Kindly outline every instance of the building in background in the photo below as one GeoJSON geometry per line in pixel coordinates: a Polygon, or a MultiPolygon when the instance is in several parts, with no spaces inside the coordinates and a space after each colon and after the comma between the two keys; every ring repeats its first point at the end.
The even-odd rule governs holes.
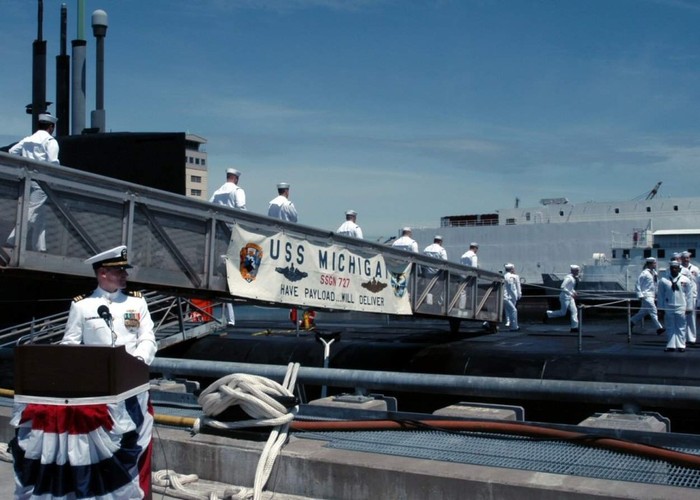
{"type": "Polygon", "coordinates": [[[186,134],[186,145],[185,166],[186,182],[185,180],[186,192],[186,196],[203,200],[208,200],[208,176],[207,153],[203,146],[207,141],[203,138],[194,134],[186,134]]]}

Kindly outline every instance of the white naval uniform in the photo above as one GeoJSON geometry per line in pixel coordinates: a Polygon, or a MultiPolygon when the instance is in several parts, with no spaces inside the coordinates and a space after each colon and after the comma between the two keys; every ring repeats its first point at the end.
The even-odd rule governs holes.
{"type": "Polygon", "coordinates": [[[578,319],[578,314],[575,299],[576,294],[575,289],[578,280],[572,274],[568,274],[563,281],[560,287],[561,290],[559,298],[561,306],[560,311],[553,311],[547,310],[546,314],[548,318],[564,317],[568,310],[570,313],[570,324],[572,329],[578,328],[579,324],[578,319]]]}
{"type": "Polygon", "coordinates": [[[75,298],[71,306],[65,332],[61,344],[75,345],[79,344],[112,346],[112,334],[107,323],[98,313],[98,308],[103,305],[107,306],[112,317],[113,329],[116,334],[116,346],[125,345],[128,353],[135,357],[141,357],[146,364],[150,364],[154,359],[157,349],[153,328],[154,324],[151,318],[146,301],[139,292],[124,292],[120,290],[115,292],[108,292],[98,287],[91,295],[86,297],[80,296],[75,298]]]}
{"type": "Polygon", "coordinates": [[[689,309],[686,314],[686,341],[692,344],[695,344],[697,340],[695,311],[698,295],[698,287],[697,282],[700,271],[697,266],[689,263],[688,267],[681,266],[681,273],[689,278],[691,282],[693,299],[692,304],[692,309],[689,309]]]}
{"type": "Polygon", "coordinates": [[[359,225],[354,222],[350,220],[346,220],[336,231],[336,233],[341,235],[363,239],[363,234],[361,229],[359,225]]]}
{"type": "Polygon", "coordinates": [[[391,246],[394,248],[417,253],[418,251],[418,245],[416,241],[409,236],[402,236],[394,241],[391,246]]]}
{"type": "Polygon", "coordinates": [[[517,303],[522,297],[521,285],[519,275],[512,272],[506,272],[504,276],[504,286],[503,290],[504,294],[504,302],[506,317],[506,322],[511,330],[519,330],[518,320],[517,303]]]}
{"type": "Polygon", "coordinates": [[[246,210],[246,203],[245,190],[232,182],[226,182],[218,189],[214,193],[209,200],[209,202],[216,203],[233,208],[237,208],[242,210],[246,210]]]}
{"type": "Polygon", "coordinates": [[[665,321],[667,344],[666,348],[673,349],[685,349],[686,345],[686,314],[690,306],[690,302],[692,299],[692,284],[687,276],[680,274],[673,279],[669,272],[669,276],[661,278],[658,285],[657,300],[659,310],[665,311],[665,321]],[[673,290],[674,281],[677,286],[677,290],[673,290]]]}
{"type": "MultiPolygon", "coordinates": [[[[423,252],[424,255],[443,260],[448,260],[447,253],[444,247],[437,243],[433,243],[425,248],[423,252]]],[[[436,268],[429,267],[425,267],[424,271],[426,275],[431,276],[435,275],[439,270],[436,268]]]]}
{"type": "Polygon", "coordinates": [[[478,258],[476,252],[469,250],[463,254],[460,259],[460,263],[464,265],[476,268],[478,267],[478,258]]]}
{"type": "Polygon", "coordinates": [[[59,164],[59,146],[55,138],[45,130],[38,130],[33,134],[23,139],[9,149],[9,153],[18,155],[35,160],[50,162],[55,164],[59,164]]]}
{"type": "Polygon", "coordinates": [[[280,195],[269,202],[268,216],[279,219],[296,223],[298,220],[298,215],[294,205],[287,197],[280,195]]]}
{"type": "Polygon", "coordinates": [[[637,323],[642,321],[647,314],[649,315],[655,328],[658,330],[663,328],[658,318],[658,313],[655,301],[657,290],[657,284],[658,276],[656,271],[646,267],[639,275],[635,288],[638,296],[641,300],[641,306],[638,312],[630,318],[631,323],[637,323]]]}
{"type": "MultiPolygon", "coordinates": [[[[10,154],[20,155],[25,158],[59,164],[59,145],[53,136],[44,130],[39,130],[33,134],[23,139],[9,149],[10,154]]],[[[30,248],[36,251],[46,252],[45,210],[43,206],[48,198],[37,182],[33,181],[30,184],[30,193],[28,211],[29,232],[28,237],[30,248]]],[[[13,229],[7,240],[8,245],[15,245],[15,230],[13,229]]]]}

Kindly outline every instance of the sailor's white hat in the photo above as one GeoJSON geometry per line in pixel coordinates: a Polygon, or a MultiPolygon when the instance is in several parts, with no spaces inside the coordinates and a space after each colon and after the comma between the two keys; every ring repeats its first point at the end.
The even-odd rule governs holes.
{"type": "Polygon", "coordinates": [[[682,257],[691,257],[691,253],[688,251],[683,251],[681,254],[682,257]]]}
{"type": "Polygon", "coordinates": [[[277,184],[277,189],[288,189],[290,186],[290,184],[286,182],[281,182],[277,184]]]}
{"type": "Polygon", "coordinates": [[[132,266],[128,264],[127,251],[126,245],[122,245],[100,253],[84,261],[87,264],[91,264],[95,270],[101,267],[109,267],[125,269],[132,268],[132,266]]]}
{"type": "Polygon", "coordinates": [[[238,170],[234,168],[228,168],[226,172],[228,176],[229,175],[234,175],[238,177],[242,176],[241,175],[241,172],[238,170]]]}
{"type": "Polygon", "coordinates": [[[403,227],[401,231],[404,232],[410,232],[412,231],[411,227],[405,226],[407,227],[403,227]]]}
{"type": "Polygon", "coordinates": [[[471,242],[469,246],[471,247],[475,247],[477,248],[479,247],[478,243],[474,242],[471,242]]]}
{"type": "Polygon", "coordinates": [[[509,270],[513,269],[515,268],[514,264],[510,263],[506,263],[504,266],[504,269],[509,270]]]}
{"type": "Polygon", "coordinates": [[[644,260],[648,263],[656,263],[657,261],[657,259],[653,257],[649,257],[644,260]]]}
{"type": "Polygon", "coordinates": [[[444,238],[440,235],[435,235],[434,238],[434,240],[437,240],[442,241],[443,239],[444,238]]]}
{"type": "Polygon", "coordinates": [[[357,214],[358,213],[354,210],[347,210],[345,213],[346,216],[356,216],[357,214]]]}
{"type": "Polygon", "coordinates": [[[574,271],[575,270],[580,270],[580,266],[576,265],[577,264],[573,264],[571,265],[570,266],[570,270],[574,271]]]}
{"type": "Polygon", "coordinates": [[[676,260],[680,258],[681,257],[681,253],[679,252],[674,252],[672,255],[672,259],[676,260]]]}
{"type": "Polygon", "coordinates": [[[49,113],[42,113],[38,115],[38,122],[40,122],[56,124],[58,120],[58,118],[54,116],[49,113]]]}
{"type": "Polygon", "coordinates": [[[681,263],[679,261],[675,260],[671,260],[669,264],[670,267],[681,267],[681,263]]]}

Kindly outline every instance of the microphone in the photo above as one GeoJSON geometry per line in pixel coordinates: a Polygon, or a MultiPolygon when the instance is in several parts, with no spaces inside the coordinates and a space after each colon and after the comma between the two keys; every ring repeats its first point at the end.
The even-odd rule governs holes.
{"type": "Polygon", "coordinates": [[[106,322],[112,334],[112,347],[114,347],[116,343],[116,334],[113,329],[112,322],[112,316],[109,309],[106,305],[100,305],[97,310],[98,315],[106,322]]]}
{"type": "Polygon", "coordinates": [[[97,312],[100,317],[111,327],[112,316],[110,312],[108,307],[106,305],[102,305],[98,307],[97,312]]]}

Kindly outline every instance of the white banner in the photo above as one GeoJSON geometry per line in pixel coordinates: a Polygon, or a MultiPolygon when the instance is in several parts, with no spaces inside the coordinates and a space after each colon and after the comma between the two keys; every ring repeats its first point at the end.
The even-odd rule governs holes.
{"type": "Polygon", "coordinates": [[[226,258],[227,279],[230,293],[235,296],[290,305],[404,315],[412,315],[407,286],[410,265],[405,262],[387,263],[381,254],[360,254],[338,245],[320,245],[279,233],[269,236],[247,231],[236,224],[232,229],[232,234],[226,258]]]}

